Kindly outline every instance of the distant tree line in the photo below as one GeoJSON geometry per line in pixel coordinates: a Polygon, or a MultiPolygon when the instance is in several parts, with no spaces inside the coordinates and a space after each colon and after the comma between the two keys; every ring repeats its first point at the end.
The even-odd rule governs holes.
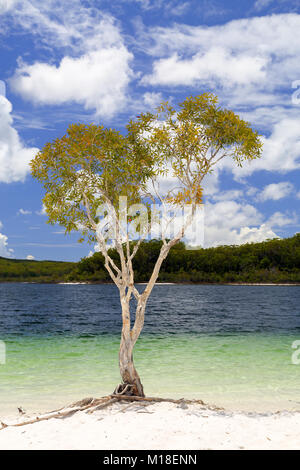
{"type": "MultiPolygon", "coordinates": [[[[182,241],[172,248],[168,258],[164,261],[159,277],[159,282],[204,283],[237,283],[241,282],[254,283],[300,283],[300,233],[290,238],[269,240],[259,243],[251,243],[238,246],[221,246],[214,248],[188,250],[182,241]]],[[[0,258],[0,282],[64,282],[68,281],[105,283],[112,282],[104,266],[104,259],[101,253],[95,253],[93,256],[81,259],[78,263],[65,262],[16,260],[4,258],[0,258]]],[[[136,273],[135,282],[146,282],[150,275],[161,246],[161,241],[154,240],[142,243],[134,261],[134,269],[136,273]]],[[[117,265],[118,257],[114,249],[110,249],[110,254],[117,265]]]]}
{"type": "MultiPolygon", "coordinates": [[[[169,256],[163,263],[159,277],[159,281],[164,282],[220,283],[243,282],[255,283],[260,282],[272,282],[276,283],[287,282],[300,282],[300,233],[288,239],[274,239],[259,243],[253,243],[237,246],[221,246],[213,248],[187,250],[183,242],[178,243],[170,252],[169,256]]],[[[69,280],[100,282],[108,282],[109,278],[104,267],[104,258],[100,253],[96,253],[92,256],[81,260],[69,275],[69,280]]],[[[158,239],[143,243],[134,260],[135,282],[146,282],[151,273],[162,243],[158,239]]],[[[118,258],[112,248],[110,255],[118,264],[118,258]]]]}
{"type": "Polygon", "coordinates": [[[23,260],[9,259],[0,257],[0,282],[57,282],[64,281],[76,264],[71,262],[45,261],[23,260]]]}

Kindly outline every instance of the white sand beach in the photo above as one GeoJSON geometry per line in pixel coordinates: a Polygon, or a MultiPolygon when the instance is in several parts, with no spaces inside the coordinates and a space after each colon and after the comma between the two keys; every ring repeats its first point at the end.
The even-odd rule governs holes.
{"type": "MultiPolygon", "coordinates": [[[[86,449],[103,450],[178,449],[182,450],[189,449],[300,449],[300,413],[281,412],[261,414],[232,412],[214,409],[199,404],[149,403],[131,403],[117,402],[104,409],[96,411],[91,414],[81,411],[65,418],[54,418],[25,426],[4,428],[0,432],[0,449],[86,449]]],[[[6,419],[2,415],[1,420],[7,424],[17,421],[11,417],[6,419]]],[[[30,417],[23,416],[17,419],[22,422],[30,417]]]]}

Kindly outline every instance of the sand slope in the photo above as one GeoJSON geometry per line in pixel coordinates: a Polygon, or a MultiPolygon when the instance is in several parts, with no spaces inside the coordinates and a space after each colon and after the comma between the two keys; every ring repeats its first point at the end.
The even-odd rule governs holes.
{"type": "Polygon", "coordinates": [[[136,403],[128,404],[115,403],[109,408],[89,414],[79,412],[70,417],[62,419],[54,419],[20,427],[9,427],[0,431],[0,449],[134,449],[267,449],[300,449],[300,413],[290,413],[284,412],[264,415],[235,413],[211,410],[199,405],[181,405],[169,403],[158,403],[145,406],[136,403]]]}

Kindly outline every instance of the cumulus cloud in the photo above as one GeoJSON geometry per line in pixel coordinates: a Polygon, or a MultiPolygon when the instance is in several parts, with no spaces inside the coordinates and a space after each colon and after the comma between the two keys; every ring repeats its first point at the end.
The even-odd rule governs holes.
{"type": "Polygon", "coordinates": [[[8,244],[7,242],[8,238],[4,234],[0,233],[0,256],[4,257],[8,257],[12,256],[12,254],[13,250],[8,248],[8,244]]]}
{"type": "Polygon", "coordinates": [[[252,242],[260,242],[264,240],[278,237],[272,228],[272,220],[268,221],[264,221],[264,217],[255,207],[245,203],[239,203],[233,200],[205,204],[205,210],[204,243],[205,247],[233,244],[237,245],[252,242]]]}
{"type": "Polygon", "coordinates": [[[29,254],[29,255],[26,256],[26,259],[29,260],[33,260],[36,258],[34,256],[29,254]]]}
{"type": "Polygon", "coordinates": [[[219,169],[226,169],[232,172],[235,179],[239,181],[246,177],[251,175],[255,172],[265,170],[285,174],[291,171],[300,170],[300,146],[299,131],[300,121],[299,117],[293,117],[289,118],[285,118],[279,121],[271,127],[271,131],[269,137],[262,136],[263,147],[262,158],[249,162],[245,162],[242,167],[238,167],[232,159],[226,158],[220,162],[219,169]]]}
{"type": "Polygon", "coordinates": [[[291,194],[294,188],[293,184],[289,182],[280,182],[282,183],[278,183],[270,184],[264,187],[258,198],[259,200],[263,201],[270,200],[274,200],[276,201],[288,196],[291,194]]]}
{"type": "Polygon", "coordinates": [[[268,226],[264,224],[258,227],[242,227],[239,229],[232,229],[228,228],[223,230],[221,233],[214,227],[207,227],[205,234],[205,246],[208,247],[212,246],[229,245],[239,245],[247,243],[258,243],[264,241],[268,239],[278,238],[278,235],[268,226]]]}
{"type": "Polygon", "coordinates": [[[185,85],[195,85],[200,82],[209,83],[216,81],[224,86],[242,85],[250,83],[258,83],[265,78],[265,67],[267,62],[266,58],[253,56],[245,54],[240,54],[234,55],[229,51],[222,47],[218,46],[206,51],[195,54],[189,59],[185,59],[181,57],[176,53],[170,57],[156,61],[153,66],[153,74],[143,78],[141,83],[155,85],[168,85],[172,86],[185,85]]]}
{"type": "Polygon", "coordinates": [[[0,95],[0,119],[1,123],[0,132],[0,182],[9,183],[19,181],[24,181],[29,169],[29,163],[38,151],[38,148],[31,148],[25,147],[13,125],[13,121],[11,113],[12,111],[12,104],[2,95],[0,95]]]}
{"type": "Polygon", "coordinates": [[[298,216],[295,213],[291,215],[282,213],[279,211],[277,212],[276,212],[271,216],[267,222],[268,225],[274,227],[284,227],[297,224],[298,220],[298,216]]]}
{"type": "Polygon", "coordinates": [[[259,224],[263,221],[263,217],[255,207],[249,204],[242,204],[232,200],[225,200],[215,204],[209,203],[206,204],[205,215],[205,223],[209,225],[213,225],[220,229],[230,226],[232,228],[239,228],[243,226],[249,225],[253,226],[259,224]]]}
{"type": "MultiPolygon", "coordinates": [[[[3,257],[11,257],[13,254],[14,249],[9,249],[8,246],[8,241],[7,243],[8,238],[7,236],[1,233],[0,234],[0,256],[3,257]]],[[[0,222],[0,230],[2,229],[3,225],[1,221],[0,222]]]]}
{"type": "Polygon", "coordinates": [[[231,21],[223,25],[211,26],[191,26],[178,23],[171,27],[153,27],[145,32],[141,32],[141,40],[149,55],[154,56],[152,72],[142,78],[142,83],[146,85],[175,87],[184,86],[213,90],[222,97],[222,103],[232,108],[264,133],[263,141],[264,145],[262,158],[240,168],[236,168],[230,161],[222,162],[222,167],[232,170],[237,180],[260,170],[276,171],[284,173],[300,168],[299,109],[292,102],[292,82],[299,80],[300,72],[297,43],[294,39],[299,36],[300,24],[300,14],[290,13],[240,19],[231,21]]]}
{"type": "Polygon", "coordinates": [[[105,15],[98,9],[84,7],[80,1],[55,2],[49,0],[45,2],[29,1],[18,1],[18,10],[12,21],[18,24],[23,29],[28,30],[54,50],[62,50],[63,56],[61,60],[55,63],[37,62],[31,64],[20,61],[19,66],[10,82],[12,88],[24,98],[37,104],[50,105],[60,105],[68,103],[76,103],[83,105],[85,109],[95,111],[98,116],[110,118],[118,111],[124,107],[127,99],[127,88],[132,76],[130,65],[132,55],[125,46],[120,30],[112,17],[105,15]]]}
{"type": "Polygon", "coordinates": [[[58,105],[75,102],[81,104],[88,110],[95,110],[98,115],[110,117],[125,105],[126,100],[125,91],[130,79],[130,73],[129,62],[131,55],[124,46],[99,50],[88,53],[78,58],[64,57],[58,66],[38,62],[32,65],[24,65],[19,68],[11,82],[12,88],[25,98],[39,104],[58,105]]]}
{"type": "MultiPolygon", "coordinates": [[[[155,27],[150,29],[147,40],[151,40],[148,53],[162,58],[155,61],[152,74],[146,78],[148,82],[159,83],[162,79],[164,84],[173,84],[174,76],[173,70],[169,69],[169,81],[163,72],[166,71],[167,64],[180,65],[188,64],[192,70],[188,72],[188,80],[196,85],[200,83],[213,82],[217,79],[223,81],[221,74],[222,72],[233,80],[233,83],[246,83],[250,84],[259,80],[259,87],[267,86],[270,90],[281,84],[286,84],[286,80],[298,79],[300,68],[297,45],[294,38],[298,36],[300,25],[300,15],[294,14],[275,15],[235,20],[229,22],[224,25],[207,27],[202,25],[196,27],[178,24],[170,28],[155,27]],[[233,67],[237,77],[231,77],[230,67],[233,67]],[[208,74],[203,68],[208,65],[208,74]],[[245,72],[240,64],[247,68],[245,72]],[[253,70],[248,69],[251,63],[253,70]],[[249,71],[248,82],[246,75],[249,71]],[[222,61],[218,65],[218,60],[222,61]]],[[[186,84],[183,74],[178,79],[177,83],[186,84]]]]}
{"type": "Polygon", "coordinates": [[[281,173],[286,173],[290,171],[300,169],[300,143],[299,134],[300,118],[294,118],[292,119],[285,119],[274,125],[270,137],[263,137],[263,153],[262,158],[253,161],[249,164],[244,165],[242,168],[234,167],[231,161],[224,161],[224,165],[232,168],[234,174],[237,178],[250,175],[254,172],[261,170],[275,171],[281,173]]]}

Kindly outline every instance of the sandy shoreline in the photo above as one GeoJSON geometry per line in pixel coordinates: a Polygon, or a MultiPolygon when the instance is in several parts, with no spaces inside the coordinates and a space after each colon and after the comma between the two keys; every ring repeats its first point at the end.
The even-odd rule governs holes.
{"type": "MultiPolygon", "coordinates": [[[[281,412],[275,413],[241,413],[212,409],[200,404],[148,403],[124,403],[117,402],[104,409],[95,411],[91,415],[83,411],[78,412],[67,418],[55,418],[19,427],[8,427],[0,431],[0,449],[90,449],[99,450],[182,449],[300,449],[300,413],[281,412]]],[[[8,424],[16,421],[2,416],[0,420],[8,424]]],[[[17,421],[24,421],[30,417],[22,416],[17,421]]]]}

